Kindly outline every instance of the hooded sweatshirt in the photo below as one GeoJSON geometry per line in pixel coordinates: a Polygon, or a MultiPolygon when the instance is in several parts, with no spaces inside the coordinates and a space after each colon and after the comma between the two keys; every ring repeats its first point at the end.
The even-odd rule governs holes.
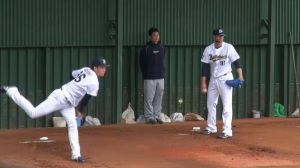
{"type": "Polygon", "coordinates": [[[157,44],[153,44],[152,42],[148,42],[145,47],[141,50],[140,57],[140,65],[144,80],[163,79],[164,79],[165,75],[165,64],[164,66],[165,51],[164,47],[160,42],[157,44]]]}

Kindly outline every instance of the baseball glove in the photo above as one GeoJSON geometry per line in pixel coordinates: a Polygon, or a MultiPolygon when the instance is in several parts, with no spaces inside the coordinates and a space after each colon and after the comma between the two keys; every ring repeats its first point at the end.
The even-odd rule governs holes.
{"type": "Polygon", "coordinates": [[[241,86],[244,82],[244,81],[237,79],[233,80],[227,80],[226,83],[228,86],[235,88],[241,88],[241,86]]]}

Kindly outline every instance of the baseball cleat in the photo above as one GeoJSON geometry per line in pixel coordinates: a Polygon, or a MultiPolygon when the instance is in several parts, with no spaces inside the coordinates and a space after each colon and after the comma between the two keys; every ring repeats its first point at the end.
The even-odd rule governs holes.
{"type": "Polygon", "coordinates": [[[72,159],[72,160],[79,163],[85,163],[87,161],[81,156],[77,157],[72,159]]]}
{"type": "Polygon", "coordinates": [[[221,133],[218,137],[221,139],[227,139],[233,137],[225,133],[221,133]]]}
{"type": "Polygon", "coordinates": [[[205,135],[209,135],[216,134],[216,132],[209,131],[208,129],[205,129],[203,133],[205,135]]]}
{"type": "Polygon", "coordinates": [[[147,119],[146,122],[148,124],[157,124],[157,121],[156,120],[151,118],[152,119],[147,119]]]}
{"type": "Polygon", "coordinates": [[[1,86],[0,89],[0,93],[6,93],[6,92],[9,87],[7,86],[1,86]]]}
{"type": "Polygon", "coordinates": [[[156,119],[157,123],[161,124],[165,123],[160,119],[156,119]]]}

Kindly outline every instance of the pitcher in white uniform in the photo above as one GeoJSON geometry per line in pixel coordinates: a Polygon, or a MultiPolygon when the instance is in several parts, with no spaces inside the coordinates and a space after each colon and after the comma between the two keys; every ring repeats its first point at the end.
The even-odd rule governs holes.
{"type": "Polygon", "coordinates": [[[213,31],[214,44],[213,43],[205,48],[201,61],[202,63],[201,88],[202,93],[207,93],[207,105],[208,111],[207,126],[205,130],[204,129],[204,134],[208,135],[217,133],[216,120],[216,107],[218,103],[219,96],[221,97],[223,106],[222,118],[223,120],[223,130],[219,137],[224,140],[233,136],[232,127],[232,94],[233,88],[224,83],[228,80],[232,80],[233,76],[231,66],[232,62],[235,65],[238,77],[240,81],[244,81],[242,70],[240,62],[240,57],[233,46],[231,44],[224,42],[224,38],[225,34],[222,28],[218,28],[213,31]],[[207,89],[206,80],[210,75],[210,79],[208,87],[207,89]]]}
{"type": "Polygon", "coordinates": [[[14,86],[10,87],[6,86],[2,86],[0,89],[0,93],[6,93],[19,107],[23,109],[28,116],[33,119],[49,114],[56,111],[60,111],[62,115],[66,121],[68,126],[68,133],[71,150],[71,159],[81,163],[85,162],[84,158],[81,156],[80,149],[78,132],[77,125],[76,121],[75,108],[85,95],[87,94],[91,96],[97,96],[99,87],[98,77],[104,77],[106,70],[107,65],[105,59],[100,57],[93,61],[91,67],[85,67],[81,69],[72,72],[73,80],[65,84],[60,88],[55,90],[49,95],[47,99],[35,107],[25,98],[19,93],[18,89],[14,86]]]}

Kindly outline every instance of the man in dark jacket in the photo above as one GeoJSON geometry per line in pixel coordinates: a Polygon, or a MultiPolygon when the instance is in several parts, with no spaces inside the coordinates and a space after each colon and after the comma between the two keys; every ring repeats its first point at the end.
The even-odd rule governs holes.
{"type": "Polygon", "coordinates": [[[160,36],[158,28],[150,28],[149,32],[150,40],[146,45],[141,51],[140,58],[140,65],[143,76],[144,82],[144,108],[146,123],[153,124],[159,123],[162,124],[162,120],[159,118],[162,107],[162,103],[164,88],[165,67],[164,64],[165,50],[163,46],[160,41],[160,36]]]}

